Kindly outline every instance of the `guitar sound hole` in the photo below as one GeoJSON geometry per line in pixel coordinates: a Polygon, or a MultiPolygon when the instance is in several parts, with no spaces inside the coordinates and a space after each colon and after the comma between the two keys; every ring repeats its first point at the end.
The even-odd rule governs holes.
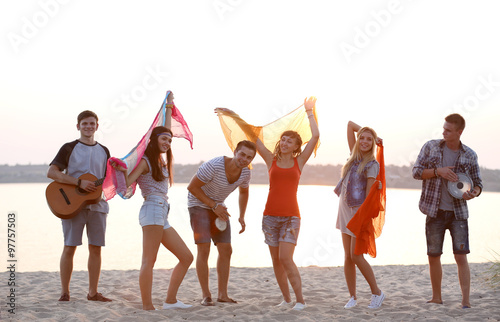
{"type": "Polygon", "coordinates": [[[89,193],[85,190],[81,188],[77,188],[77,191],[81,194],[86,194],[89,193]]]}

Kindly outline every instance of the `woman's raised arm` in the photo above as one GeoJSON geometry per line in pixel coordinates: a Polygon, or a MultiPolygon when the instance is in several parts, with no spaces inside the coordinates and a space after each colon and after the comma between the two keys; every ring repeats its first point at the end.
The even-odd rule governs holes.
{"type": "Polygon", "coordinates": [[[168,95],[166,104],[165,127],[171,130],[171,119],[173,102],[174,96],[172,92],[171,91],[169,95],[168,95]]]}
{"type": "Polygon", "coordinates": [[[301,170],[307,161],[310,157],[315,148],[320,136],[318,125],[315,119],[313,112],[315,105],[316,101],[316,97],[309,97],[304,100],[304,106],[309,120],[312,136],[301,154],[297,158],[298,163],[301,170]]]}

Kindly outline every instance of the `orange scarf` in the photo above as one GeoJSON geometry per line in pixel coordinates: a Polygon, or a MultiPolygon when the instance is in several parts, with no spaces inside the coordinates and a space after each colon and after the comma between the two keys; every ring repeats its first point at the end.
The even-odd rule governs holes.
{"type": "Polygon", "coordinates": [[[377,181],[373,184],[367,197],[354,216],[349,222],[347,227],[356,237],[356,241],[354,255],[368,254],[375,259],[376,255],[376,248],[375,239],[381,235],[383,226],[385,222],[386,198],[386,191],[385,168],[383,149],[383,145],[378,145],[377,154],[376,158],[380,166],[380,170],[376,180],[382,183],[382,189],[379,189],[379,185],[377,181]]]}
{"type": "MultiPolygon", "coordinates": [[[[292,130],[298,132],[302,139],[304,145],[312,138],[308,117],[302,105],[290,113],[264,126],[257,126],[251,125],[244,121],[239,115],[232,111],[224,108],[216,108],[215,110],[219,118],[222,130],[230,149],[233,151],[240,140],[249,140],[255,143],[259,137],[268,150],[273,151],[277,142],[279,141],[282,133],[287,130],[292,130]]],[[[316,109],[312,110],[317,123],[318,121],[316,113],[316,109]]],[[[316,151],[320,144],[319,139],[314,151],[316,156],[316,151]]]]}

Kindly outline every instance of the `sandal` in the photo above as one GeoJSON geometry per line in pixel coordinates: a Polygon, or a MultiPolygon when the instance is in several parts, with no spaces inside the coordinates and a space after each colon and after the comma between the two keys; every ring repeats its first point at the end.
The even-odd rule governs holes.
{"type": "Polygon", "coordinates": [[[225,299],[221,299],[219,298],[218,297],[217,302],[228,303],[232,303],[237,304],[238,302],[230,298],[225,299]]]}
{"type": "Polygon", "coordinates": [[[96,293],[95,295],[91,297],[88,293],[87,298],[90,301],[109,302],[113,301],[112,300],[103,296],[101,293],[96,293]]]}
{"type": "Polygon", "coordinates": [[[67,293],[63,293],[59,299],[58,301],[70,301],[70,295],[67,293]]]}

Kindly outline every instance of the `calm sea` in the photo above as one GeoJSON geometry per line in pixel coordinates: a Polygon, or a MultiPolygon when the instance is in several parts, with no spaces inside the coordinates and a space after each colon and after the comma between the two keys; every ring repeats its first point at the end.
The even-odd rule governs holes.
{"type": "MultiPolygon", "coordinates": [[[[15,212],[17,219],[16,243],[17,271],[58,271],[63,242],[61,221],[49,211],[45,198],[46,184],[0,184],[1,210],[0,235],[3,263],[7,263],[7,220],[9,212],[15,212]]],[[[343,252],[340,233],[335,227],[338,205],[338,200],[331,186],[300,186],[298,195],[302,218],[299,242],[295,252],[295,260],[298,266],[343,266],[343,252]]],[[[427,264],[424,226],[426,217],[418,211],[419,190],[389,189],[387,195],[386,223],[381,237],[377,239],[377,258],[367,258],[372,265],[427,264]]],[[[102,251],[102,269],[110,270],[140,269],[142,245],[142,232],[138,220],[138,213],[143,200],[139,191],[132,199],[126,200],[116,197],[110,201],[106,245],[102,251]]],[[[250,198],[246,216],[247,229],[243,234],[239,234],[237,190],[228,198],[227,203],[231,215],[233,253],[232,267],[264,267],[272,265],[268,249],[264,243],[261,228],[262,215],[267,196],[268,185],[251,185],[250,198]]],[[[484,192],[479,198],[468,203],[471,216],[469,220],[471,252],[469,262],[486,262],[495,258],[495,252],[500,254],[500,218],[497,207],[500,194],[484,192]]],[[[196,251],[187,210],[187,184],[176,184],[170,189],[169,198],[171,206],[169,221],[196,256],[196,251]]],[[[88,252],[86,236],[83,243],[76,252],[74,270],[86,270],[88,252]]],[[[176,263],[175,257],[162,247],[155,268],[172,268],[176,263]]],[[[449,233],[446,235],[442,263],[454,263],[449,233]]],[[[215,266],[217,254],[213,250],[210,259],[211,268],[215,266]]]]}

